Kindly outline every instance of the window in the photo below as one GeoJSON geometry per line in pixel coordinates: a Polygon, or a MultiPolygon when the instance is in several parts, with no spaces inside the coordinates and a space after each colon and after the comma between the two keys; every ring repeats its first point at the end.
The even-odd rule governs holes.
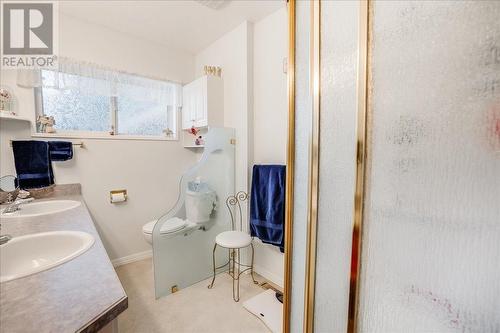
{"type": "Polygon", "coordinates": [[[57,130],[62,132],[77,131],[88,132],[92,131],[105,133],[110,131],[112,123],[111,118],[111,99],[107,96],[95,94],[80,94],[76,84],[83,83],[90,85],[96,81],[95,79],[83,77],[78,77],[75,75],[63,74],[65,81],[76,88],[61,89],[55,86],[56,72],[43,70],[42,73],[42,81],[43,85],[41,89],[42,110],[39,114],[47,116],[53,116],[55,120],[57,130]]]}
{"type": "Polygon", "coordinates": [[[119,87],[117,97],[117,120],[119,133],[131,135],[161,135],[164,130],[168,128],[168,117],[172,112],[170,107],[152,99],[146,99],[134,98],[138,93],[130,93],[134,89],[142,90],[141,95],[148,93],[147,88],[134,87],[121,84],[119,87]]]}
{"type": "MultiPolygon", "coordinates": [[[[35,95],[38,115],[52,117],[56,120],[54,127],[57,133],[66,135],[97,136],[134,136],[175,138],[176,130],[177,96],[180,90],[178,85],[168,82],[151,79],[129,74],[95,68],[82,70],[81,66],[73,66],[67,71],[61,71],[40,70],[41,86],[35,90],[35,95]]],[[[42,128],[38,127],[37,132],[44,132],[42,128]]]]}

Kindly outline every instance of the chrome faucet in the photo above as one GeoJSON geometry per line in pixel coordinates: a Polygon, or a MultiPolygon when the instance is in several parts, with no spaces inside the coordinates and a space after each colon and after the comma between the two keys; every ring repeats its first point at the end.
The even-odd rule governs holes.
{"type": "Polygon", "coordinates": [[[12,236],[8,235],[0,235],[0,245],[2,245],[8,242],[12,239],[12,236]]]}
{"type": "Polygon", "coordinates": [[[22,204],[24,204],[30,202],[34,200],[34,198],[28,198],[26,199],[17,199],[12,203],[5,208],[2,212],[3,213],[12,213],[17,211],[21,209],[18,207],[22,204]]]}
{"type": "MultiPolygon", "coordinates": [[[[12,236],[8,235],[0,235],[0,245],[2,245],[8,242],[12,239],[12,236]]],[[[0,231],[1,229],[1,223],[0,225],[0,231]]]]}

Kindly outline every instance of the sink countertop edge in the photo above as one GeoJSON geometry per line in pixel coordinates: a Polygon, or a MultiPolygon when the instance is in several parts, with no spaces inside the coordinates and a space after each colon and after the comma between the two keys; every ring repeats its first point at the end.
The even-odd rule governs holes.
{"type": "Polygon", "coordinates": [[[81,205],[72,209],[44,216],[30,217],[2,220],[2,231],[15,237],[34,233],[67,230],[87,232],[94,236],[95,242],[91,248],[77,257],[65,263],[33,275],[5,282],[0,284],[0,319],[2,323],[2,330],[30,332],[59,331],[86,332],[84,333],[96,332],[108,324],[128,307],[128,299],[108,256],[82,196],[72,194],[37,200],[37,202],[68,199],[80,201],[81,205]],[[27,323],[26,316],[33,319],[27,323]]]}
{"type": "Polygon", "coordinates": [[[93,320],[85,325],[85,326],[81,328],[76,331],[78,333],[96,333],[117,317],[120,314],[128,308],[128,297],[126,296],[115,303],[112,307],[108,309],[93,320]]]}

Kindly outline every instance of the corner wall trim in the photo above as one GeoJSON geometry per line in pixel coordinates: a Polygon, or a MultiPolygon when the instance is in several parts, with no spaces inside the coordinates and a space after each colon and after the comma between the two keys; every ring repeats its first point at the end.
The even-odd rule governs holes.
{"type": "Polygon", "coordinates": [[[146,251],[145,251],[122,257],[111,260],[112,265],[116,268],[117,267],[127,264],[153,257],[152,256],[152,250],[148,250],[146,251]]]}

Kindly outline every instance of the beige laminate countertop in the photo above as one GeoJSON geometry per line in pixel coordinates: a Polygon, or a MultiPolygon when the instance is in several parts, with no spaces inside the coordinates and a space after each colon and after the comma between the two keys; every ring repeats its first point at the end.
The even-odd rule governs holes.
{"type": "Polygon", "coordinates": [[[81,195],[73,194],[38,200],[68,199],[81,201],[81,205],[74,209],[50,215],[18,219],[1,219],[2,234],[9,234],[14,237],[32,233],[63,230],[82,231],[92,234],[96,241],[89,250],[70,261],[46,271],[0,284],[0,332],[5,333],[35,333],[96,332],[112,320],[127,308],[128,302],[127,296],[108,257],[81,195]]]}

